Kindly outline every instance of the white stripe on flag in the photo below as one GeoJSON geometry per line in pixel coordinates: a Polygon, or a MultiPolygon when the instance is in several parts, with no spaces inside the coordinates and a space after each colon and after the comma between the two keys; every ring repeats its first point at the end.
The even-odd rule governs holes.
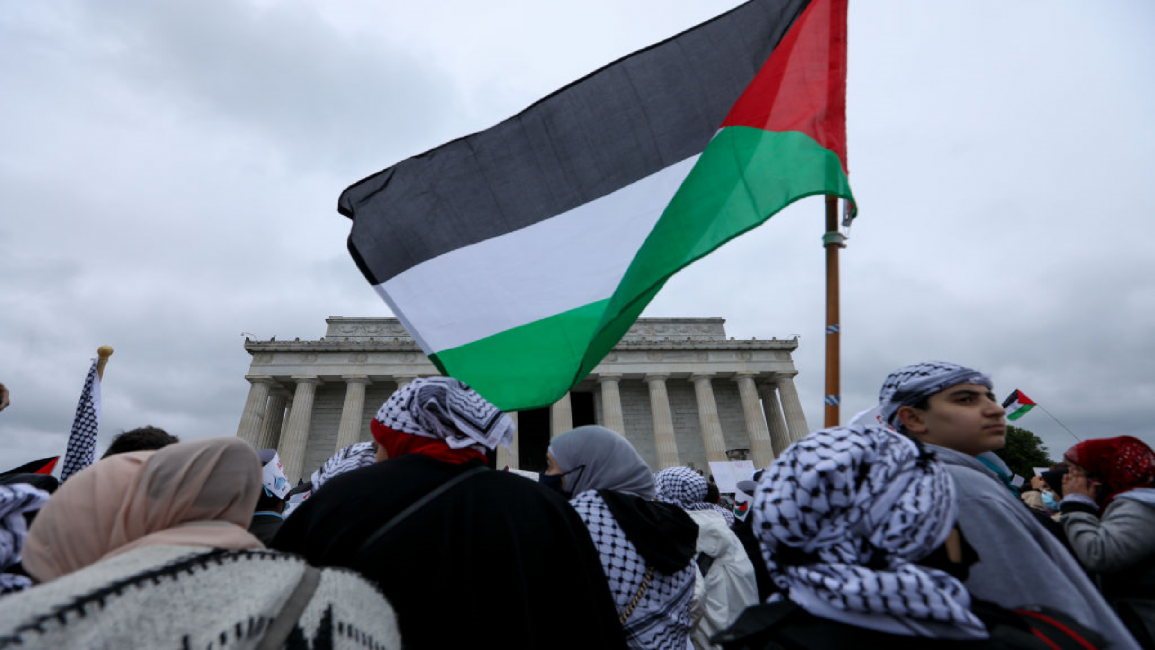
{"type": "Polygon", "coordinates": [[[625,274],[626,269],[697,160],[695,155],[612,193],[537,224],[439,256],[410,269],[375,287],[396,315],[428,354],[456,347],[610,297],[625,274]]]}

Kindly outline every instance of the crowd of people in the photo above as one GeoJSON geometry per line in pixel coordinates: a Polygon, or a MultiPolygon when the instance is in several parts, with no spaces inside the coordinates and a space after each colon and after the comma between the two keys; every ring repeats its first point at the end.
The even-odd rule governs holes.
{"type": "Polygon", "coordinates": [[[621,433],[587,425],[552,438],[539,481],[488,468],[486,453],[512,441],[514,422],[469,387],[453,378],[419,378],[392,394],[371,421],[372,440],[341,450],[299,486],[290,486],[274,450],[255,450],[236,437],[181,442],[154,426],[122,434],[102,459],[60,482],[41,474],[0,474],[0,647],[355,648],[452,648],[479,644],[515,648],[1084,648],[1155,648],[1155,451],[1132,436],[1081,441],[1020,491],[995,452],[1005,443],[1005,415],[985,374],[951,363],[933,362],[904,367],[885,378],[876,412],[806,436],[738,486],[733,507],[722,506],[713,483],[688,466],[652,470],[621,433]]]}

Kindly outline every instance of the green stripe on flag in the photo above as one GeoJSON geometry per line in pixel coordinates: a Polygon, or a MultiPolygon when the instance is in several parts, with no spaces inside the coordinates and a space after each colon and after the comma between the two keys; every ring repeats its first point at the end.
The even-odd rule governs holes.
{"type": "Polygon", "coordinates": [[[1025,415],[1034,408],[1035,404],[1023,405],[1006,415],[1006,419],[1012,421],[1019,419],[1025,415]]]}
{"type": "Polygon", "coordinates": [[[853,200],[849,184],[837,155],[801,132],[769,132],[750,127],[726,127],[710,142],[634,259],[610,302],[597,334],[584,358],[578,377],[584,377],[616,343],[657,292],[673,274],[737,236],[759,225],[793,202],[808,196],[822,194],[853,200]]]}
{"type": "Polygon", "coordinates": [[[464,381],[502,410],[524,410],[549,406],[564,395],[574,381],[574,371],[579,365],[586,349],[575,347],[575,343],[590,340],[609,300],[601,300],[543,319],[504,331],[459,347],[441,351],[429,357],[443,373],[464,381]]]}

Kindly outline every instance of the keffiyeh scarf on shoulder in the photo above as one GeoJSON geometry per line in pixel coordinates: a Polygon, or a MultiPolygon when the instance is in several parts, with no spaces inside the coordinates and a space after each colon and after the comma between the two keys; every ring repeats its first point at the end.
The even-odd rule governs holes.
{"type": "Polygon", "coordinates": [[[374,421],[393,431],[442,441],[452,449],[470,448],[483,452],[494,449],[500,444],[509,447],[515,428],[511,418],[464,383],[450,377],[431,377],[414,380],[394,393],[379,409],[374,421]]]}
{"type": "MultiPolygon", "coordinates": [[[[40,509],[49,497],[48,493],[26,484],[0,485],[0,571],[20,561],[21,551],[27,532],[24,513],[40,509]]],[[[25,576],[0,572],[0,594],[21,590],[31,586],[31,580],[25,576]]]]}
{"type": "MultiPolygon", "coordinates": [[[[629,647],[650,650],[662,649],[685,650],[693,626],[692,605],[697,567],[691,560],[696,529],[685,541],[686,554],[678,566],[649,564],[615,517],[603,496],[603,492],[588,489],[570,502],[586,526],[596,548],[619,614],[625,614],[641,590],[641,596],[623,625],[629,647]],[[645,591],[641,589],[648,568],[655,569],[645,591]]],[[[666,540],[675,536],[665,535],[666,540]]]]}
{"type": "Polygon", "coordinates": [[[959,639],[987,637],[985,627],[970,610],[970,595],[959,581],[945,572],[913,564],[943,544],[954,524],[958,512],[952,480],[943,466],[907,437],[881,427],[837,427],[813,433],[786,450],[763,475],[754,498],[754,522],[771,578],[789,599],[816,616],[896,634],[959,639]]]}
{"type": "Polygon", "coordinates": [[[893,372],[886,378],[879,394],[879,416],[882,423],[900,430],[901,424],[896,418],[897,411],[903,406],[911,406],[935,394],[957,384],[976,384],[992,388],[993,384],[989,376],[978,371],[948,362],[936,362],[932,361],[909,365],[893,372]]]}

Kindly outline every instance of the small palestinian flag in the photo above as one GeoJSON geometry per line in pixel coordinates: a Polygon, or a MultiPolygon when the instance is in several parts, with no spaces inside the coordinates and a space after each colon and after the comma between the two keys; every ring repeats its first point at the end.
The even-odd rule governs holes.
{"type": "Polygon", "coordinates": [[[1034,408],[1037,404],[1016,388],[1004,401],[1002,405],[1007,412],[1006,419],[1013,421],[1019,419],[1034,408]]]}
{"type": "Polygon", "coordinates": [[[18,467],[0,473],[0,478],[18,474],[39,474],[46,475],[51,474],[60,456],[53,456],[32,461],[18,467]]]}

